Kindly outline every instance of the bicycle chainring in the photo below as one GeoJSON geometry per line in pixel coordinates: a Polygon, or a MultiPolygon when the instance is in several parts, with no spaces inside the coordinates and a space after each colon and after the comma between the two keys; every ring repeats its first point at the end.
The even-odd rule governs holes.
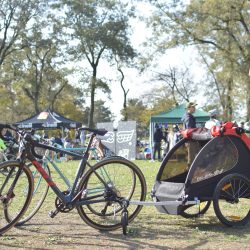
{"type": "MultiPolygon", "coordinates": [[[[55,200],[55,206],[59,212],[60,211],[62,213],[67,213],[71,211],[73,208],[74,210],[74,206],[70,205],[71,204],[67,205],[64,205],[61,200],[57,197],[55,200]]],[[[63,194],[65,194],[65,195],[69,193],[69,191],[64,191],[63,194]]]]}

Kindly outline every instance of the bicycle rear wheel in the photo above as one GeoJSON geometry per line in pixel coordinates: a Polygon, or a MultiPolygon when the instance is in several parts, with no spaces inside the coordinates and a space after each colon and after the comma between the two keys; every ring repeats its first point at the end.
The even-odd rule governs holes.
{"type": "Polygon", "coordinates": [[[18,161],[8,161],[0,164],[0,234],[4,233],[14,226],[26,211],[31,200],[33,191],[33,179],[32,174],[29,169],[25,165],[22,169],[18,161]],[[5,174],[1,174],[3,169],[4,169],[5,174]],[[7,219],[11,217],[11,220],[7,219]]]}
{"type": "MultiPolygon", "coordinates": [[[[33,163],[31,163],[27,164],[27,166],[31,171],[33,176],[34,182],[34,191],[32,195],[32,199],[30,203],[28,208],[25,213],[15,226],[20,226],[27,222],[38,212],[44,201],[47,195],[49,187],[47,183],[43,178],[36,168],[31,164],[33,163]]],[[[50,171],[48,166],[47,165],[43,166],[43,167],[48,174],[49,175],[50,175],[50,171]]]]}
{"type": "MultiPolygon", "coordinates": [[[[86,199],[92,202],[102,199],[104,201],[77,207],[78,212],[83,220],[92,227],[99,230],[114,230],[122,227],[121,221],[122,215],[122,204],[117,201],[119,198],[123,198],[127,200],[133,200],[144,201],[146,194],[146,184],[144,176],[138,167],[131,162],[125,159],[114,157],[116,158],[109,158],[100,162],[95,165],[86,173],[79,186],[79,191],[84,190],[82,194],[82,199],[86,199]],[[110,189],[112,194],[109,197],[110,189]],[[107,187],[103,184],[104,181],[107,187]]],[[[131,222],[141,210],[142,206],[136,205],[131,205],[127,207],[128,215],[128,222],[131,222]]]]}

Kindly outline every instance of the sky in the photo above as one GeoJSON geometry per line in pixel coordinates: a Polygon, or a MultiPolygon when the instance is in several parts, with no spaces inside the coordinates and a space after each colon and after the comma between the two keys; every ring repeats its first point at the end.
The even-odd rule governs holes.
{"type": "MultiPolygon", "coordinates": [[[[203,76],[205,70],[198,65],[197,54],[193,48],[188,48],[184,50],[180,48],[176,49],[167,50],[166,54],[159,59],[159,64],[161,67],[156,68],[155,71],[159,72],[163,72],[171,66],[172,67],[176,66],[181,68],[185,65],[189,65],[191,73],[194,77],[194,81],[199,81],[203,76]]],[[[163,83],[149,81],[152,77],[152,73],[153,72],[149,71],[141,75],[139,73],[136,69],[124,69],[125,76],[124,83],[126,89],[129,89],[128,98],[138,98],[142,96],[146,92],[152,91],[152,89],[159,87],[163,85],[163,83]]],[[[118,81],[113,81],[111,86],[112,92],[111,97],[111,101],[107,101],[107,104],[115,115],[117,120],[121,119],[120,111],[123,106],[123,92],[118,81]]],[[[196,96],[196,100],[193,101],[198,102],[200,107],[205,105],[203,96],[196,96]]],[[[202,92],[199,93],[202,95],[202,92]]]]}
{"type": "MultiPolygon", "coordinates": [[[[128,69],[124,71],[125,75],[124,84],[126,89],[129,89],[128,98],[136,98],[140,97],[144,93],[148,91],[153,89],[153,88],[161,86],[161,84],[156,82],[150,82],[150,79],[152,76],[150,72],[145,73],[147,74],[140,75],[136,69],[128,69]]],[[[172,49],[167,52],[161,59],[159,63],[162,66],[162,70],[166,69],[170,66],[183,66],[183,64],[190,65],[191,61],[193,61],[195,56],[192,49],[188,49],[184,50],[180,49],[172,49]]],[[[122,109],[123,101],[123,92],[120,86],[118,81],[114,81],[111,88],[112,90],[111,101],[107,101],[107,106],[108,104],[112,111],[116,116],[119,121],[120,115],[120,110],[122,109]]],[[[157,68],[157,71],[160,71],[161,69],[157,68]]]]}
{"type": "MultiPolygon", "coordinates": [[[[97,91],[96,100],[101,99],[105,101],[105,105],[110,108],[111,111],[114,115],[116,121],[119,121],[122,117],[120,113],[123,107],[123,93],[122,89],[120,85],[119,79],[120,73],[114,68],[116,67],[111,68],[108,62],[100,60],[100,64],[98,67],[98,78],[103,78],[101,77],[112,79],[110,83],[110,87],[112,91],[110,100],[102,93],[97,91]]],[[[140,75],[138,71],[134,68],[123,68],[124,73],[125,77],[123,82],[126,90],[129,89],[128,93],[127,98],[137,98],[142,97],[143,93],[147,92],[153,88],[160,86],[160,83],[153,82],[155,83],[150,82],[152,75],[152,71],[147,71],[140,75]]],[[[185,50],[180,48],[166,50],[165,54],[158,59],[159,66],[156,71],[160,72],[162,70],[166,69],[170,66],[174,66],[183,67],[183,65],[192,65],[192,67],[195,71],[196,75],[201,75],[202,70],[198,68],[198,66],[193,63],[197,61],[196,59],[197,55],[193,49],[194,48],[186,48],[185,50]]],[[[144,43],[150,35],[150,30],[147,29],[145,23],[141,21],[138,18],[131,21],[131,25],[134,31],[131,37],[131,43],[138,52],[143,54],[145,49],[142,45],[143,41],[144,43]]],[[[139,13],[145,17],[150,15],[151,9],[147,4],[143,3],[139,3],[138,7],[139,13]]],[[[71,78],[71,82],[75,82],[75,79],[71,78]]]]}
{"type": "MultiPolygon", "coordinates": [[[[165,55],[158,59],[158,64],[162,66],[157,68],[157,72],[158,71],[166,69],[170,66],[175,66],[182,67],[185,65],[190,65],[195,73],[198,80],[202,75],[203,70],[198,66],[197,59],[197,54],[193,48],[188,48],[184,49],[180,48],[175,49],[170,49],[166,51],[165,55]]],[[[140,75],[136,69],[124,69],[125,78],[124,81],[124,85],[126,89],[129,89],[128,98],[136,98],[140,97],[143,93],[148,91],[155,87],[161,86],[160,84],[155,82],[154,83],[150,82],[153,73],[149,71],[140,75]]],[[[138,52],[143,53],[145,49],[141,44],[147,40],[151,33],[147,29],[145,23],[144,23],[138,19],[131,21],[131,24],[134,30],[133,34],[131,38],[131,44],[135,47],[138,52]]],[[[118,80],[114,78],[114,81],[111,82],[111,90],[112,88],[111,100],[107,100],[106,105],[110,107],[111,111],[113,112],[116,117],[116,120],[120,120],[121,116],[120,112],[123,107],[123,92],[121,88],[118,80]]],[[[140,3],[138,7],[141,15],[142,13],[144,17],[150,15],[151,9],[147,4],[140,3]]],[[[110,69],[108,65],[104,65],[98,73],[100,77],[102,72],[107,75],[107,72],[111,72],[108,75],[114,75],[114,69],[110,69]]]]}
{"type": "MultiPolygon", "coordinates": [[[[167,50],[166,53],[157,59],[159,67],[154,70],[158,72],[163,72],[171,66],[181,68],[184,66],[188,66],[195,82],[200,82],[205,80],[206,74],[205,69],[201,65],[198,54],[193,47],[188,47],[184,49],[182,48],[171,49],[167,50]]],[[[98,68],[98,77],[101,78],[103,77],[111,79],[110,88],[112,91],[110,100],[102,93],[97,93],[96,100],[100,99],[105,101],[105,106],[109,107],[114,116],[116,121],[120,121],[122,117],[120,113],[123,107],[123,92],[119,82],[119,74],[115,67],[111,68],[107,62],[100,61],[100,64],[98,68]]],[[[136,69],[132,68],[130,69],[123,69],[125,75],[124,84],[126,90],[129,89],[127,98],[140,98],[145,92],[152,91],[153,88],[160,87],[160,83],[149,81],[152,77],[152,72],[148,71],[140,75],[136,69]]],[[[138,19],[131,21],[131,24],[134,30],[131,40],[131,44],[142,54],[145,48],[142,45],[150,35],[150,31],[147,30],[145,24],[138,19]]],[[[204,90],[201,89],[194,99],[190,100],[198,103],[198,108],[204,108],[207,100],[204,97],[204,90]]],[[[141,2],[138,8],[144,17],[150,14],[151,9],[141,2]]]]}

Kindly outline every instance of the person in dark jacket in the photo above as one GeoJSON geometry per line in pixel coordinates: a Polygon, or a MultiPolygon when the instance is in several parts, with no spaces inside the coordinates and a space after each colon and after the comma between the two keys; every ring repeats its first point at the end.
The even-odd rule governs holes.
{"type": "Polygon", "coordinates": [[[161,142],[163,138],[163,134],[161,129],[158,125],[157,123],[156,126],[156,131],[154,133],[153,137],[154,145],[153,160],[155,160],[156,152],[158,153],[158,160],[161,160],[161,142]]]}
{"type": "MultiPolygon", "coordinates": [[[[189,102],[186,107],[186,112],[181,119],[183,123],[183,128],[186,129],[191,129],[196,128],[196,120],[194,116],[193,117],[193,112],[194,114],[196,109],[195,106],[198,105],[192,102],[189,102]]],[[[187,170],[190,167],[197,153],[199,152],[200,148],[199,144],[196,142],[190,141],[184,144],[187,146],[188,155],[187,170]]]]}
{"type": "Polygon", "coordinates": [[[182,120],[184,129],[192,128],[196,128],[196,120],[194,116],[193,117],[193,112],[194,114],[196,109],[195,106],[198,105],[192,102],[189,102],[186,107],[186,112],[183,116],[181,120],[182,120]]]}

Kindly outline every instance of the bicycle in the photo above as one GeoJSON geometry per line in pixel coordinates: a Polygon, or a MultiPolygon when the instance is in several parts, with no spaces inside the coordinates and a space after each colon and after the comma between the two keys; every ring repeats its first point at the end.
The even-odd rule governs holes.
{"type": "Polygon", "coordinates": [[[4,137],[4,139],[0,139],[0,162],[5,161],[17,159],[16,158],[18,150],[18,145],[16,141],[12,139],[9,139],[7,142],[4,137]]]}
{"type": "MultiPolygon", "coordinates": [[[[0,137],[0,162],[2,162],[10,160],[15,160],[17,156],[17,151],[18,145],[14,139],[9,139],[7,142],[5,139],[7,138],[1,139],[0,137]]],[[[8,170],[6,169],[2,169],[1,172],[1,174],[7,174],[8,172],[8,170]]]]}
{"type": "MultiPolygon", "coordinates": [[[[20,226],[32,219],[34,215],[38,212],[42,205],[48,193],[49,187],[46,182],[38,172],[36,168],[30,163],[27,165],[31,171],[34,178],[34,190],[32,199],[31,203],[28,208],[28,209],[22,217],[15,226],[20,226]]],[[[50,176],[51,170],[51,166],[60,177],[65,185],[69,188],[71,188],[71,183],[56,164],[62,162],[61,158],[57,158],[58,154],[54,154],[52,158],[50,151],[47,149],[44,154],[43,158],[41,162],[43,167],[50,176]]],[[[93,142],[89,150],[90,154],[89,155],[89,159],[92,159],[92,155],[97,162],[101,160],[97,153],[98,148],[94,147],[94,143],[93,142]]],[[[66,148],[65,150],[79,153],[83,150],[86,150],[86,148],[66,148]]],[[[38,138],[46,144],[52,145],[58,148],[58,145],[52,144],[50,140],[38,138]]],[[[91,212],[92,211],[90,207],[91,212]]]]}
{"type": "Polygon", "coordinates": [[[0,203],[2,208],[0,208],[0,235],[6,232],[20,220],[27,210],[32,198],[34,191],[34,178],[29,168],[26,164],[27,160],[31,162],[56,195],[55,204],[56,209],[50,212],[50,217],[53,218],[60,212],[67,213],[76,208],[81,218],[90,226],[99,230],[114,230],[123,227],[124,216],[129,223],[135,218],[142,208],[142,205],[128,206],[128,200],[133,199],[144,201],[146,194],[146,184],[145,179],[140,169],[133,163],[120,157],[108,158],[96,163],[92,166],[88,161],[88,156],[92,141],[95,135],[99,135],[103,136],[108,131],[86,128],[80,128],[92,133],[84,155],[81,155],[38,142],[30,133],[11,125],[0,124],[0,129],[7,128],[14,130],[20,135],[20,153],[17,161],[8,161],[0,164],[0,170],[7,167],[9,171],[8,176],[0,175],[0,203]],[[67,154],[81,159],[72,187],[64,191],[60,190],[55,182],[45,170],[39,161],[42,157],[36,153],[36,148],[41,148],[51,150],[58,153],[67,154]]]}
{"type": "MultiPolygon", "coordinates": [[[[45,200],[48,193],[49,187],[46,182],[42,177],[43,176],[39,175],[37,169],[30,163],[26,165],[30,168],[34,179],[34,190],[32,199],[27,211],[25,213],[15,226],[20,226],[24,224],[34,217],[34,215],[38,212],[45,200]]],[[[65,176],[56,163],[62,163],[61,159],[57,157],[57,154],[54,154],[54,156],[52,159],[50,151],[47,149],[44,154],[42,161],[41,159],[42,166],[48,174],[49,176],[51,172],[50,168],[51,169],[52,167],[54,171],[58,174],[65,185],[69,190],[71,188],[71,184],[68,178],[65,176]]],[[[96,161],[100,161],[99,160],[95,151],[96,149],[92,146],[90,149],[91,155],[90,153],[89,160],[93,151],[95,158],[96,161]]],[[[70,151],[76,152],[78,153],[80,149],[82,150],[82,148],[66,148],[65,150],[70,151]]],[[[50,140],[42,140],[44,143],[55,146],[54,144],[50,144],[50,140]]],[[[57,144],[56,147],[58,147],[57,144]]]]}

